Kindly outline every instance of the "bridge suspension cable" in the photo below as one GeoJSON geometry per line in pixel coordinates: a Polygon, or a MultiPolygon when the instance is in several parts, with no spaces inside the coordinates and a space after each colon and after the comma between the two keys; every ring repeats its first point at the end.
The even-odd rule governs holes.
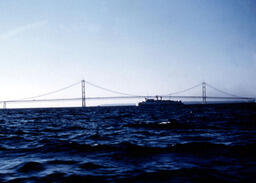
{"type": "Polygon", "coordinates": [[[106,91],[116,94],[124,95],[129,96],[138,96],[136,95],[130,94],[117,91],[102,87],[98,85],[97,85],[85,80],[85,84],[86,83],[92,86],[106,91]]]}
{"type": "Polygon", "coordinates": [[[201,86],[201,83],[198,84],[186,89],[178,91],[168,94],[168,95],[172,95],[186,92],[195,88],[201,86]]]}
{"type": "Polygon", "coordinates": [[[34,96],[30,97],[28,97],[20,99],[21,100],[25,100],[38,98],[46,96],[57,93],[70,88],[75,86],[81,83],[80,81],[78,82],[77,82],[63,88],[60,88],[60,89],[49,92],[34,96]]]}
{"type": "MultiPolygon", "coordinates": [[[[29,97],[27,97],[15,100],[6,100],[0,101],[0,103],[4,102],[5,101],[9,101],[7,102],[13,101],[11,102],[22,101],[29,100],[38,98],[50,95],[61,92],[62,91],[66,90],[77,85],[81,84],[81,81],[79,81],[65,87],[49,92],[38,95],[33,96],[29,97]]],[[[116,94],[130,96],[137,96],[139,95],[135,95],[121,92],[113,90],[106,88],[100,86],[85,80],[84,79],[85,83],[86,83],[94,87],[110,92],[116,94]]]]}
{"type": "Polygon", "coordinates": [[[240,96],[229,93],[219,89],[207,83],[206,84],[208,87],[213,89],[223,94],[234,97],[240,97],[240,96]]]}

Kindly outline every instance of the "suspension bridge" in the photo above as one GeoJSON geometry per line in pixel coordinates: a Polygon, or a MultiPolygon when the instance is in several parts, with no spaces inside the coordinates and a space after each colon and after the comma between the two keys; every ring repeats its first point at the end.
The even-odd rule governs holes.
{"type": "Polygon", "coordinates": [[[4,100],[0,101],[4,109],[7,108],[7,104],[19,103],[42,102],[53,102],[76,101],[81,101],[81,107],[86,107],[86,101],[90,100],[94,100],[127,99],[139,99],[160,97],[163,99],[198,99],[202,101],[202,104],[207,104],[207,100],[227,100],[234,101],[236,100],[250,102],[255,102],[255,97],[249,97],[239,96],[226,92],[211,85],[205,82],[203,82],[183,90],[177,91],[172,93],[161,95],[135,95],[121,92],[106,88],[85,80],[77,82],[63,88],[46,93],[34,96],[24,98],[20,99],[10,100],[4,100]],[[81,85],[81,97],[69,98],[56,98],[52,99],[42,98],[50,95],[58,93],[78,85],[81,85]],[[117,96],[103,97],[86,97],[86,84],[105,91],[112,93],[117,94],[117,96]],[[181,95],[179,94],[184,93],[201,86],[201,95],[181,95]],[[207,96],[207,88],[210,88],[216,91],[225,95],[226,96],[207,96]]]}

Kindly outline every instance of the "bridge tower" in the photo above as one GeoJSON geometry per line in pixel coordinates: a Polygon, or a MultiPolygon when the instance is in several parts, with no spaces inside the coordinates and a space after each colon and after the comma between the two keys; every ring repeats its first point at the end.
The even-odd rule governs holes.
{"type": "Polygon", "coordinates": [[[81,81],[82,93],[82,107],[86,107],[86,103],[85,92],[85,80],[83,80],[81,81]]]}
{"type": "Polygon", "coordinates": [[[203,82],[202,85],[202,104],[206,104],[206,82],[203,82]]]}
{"type": "Polygon", "coordinates": [[[3,109],[6,109],[6,101],[4,101],[3,104],[3,109]]]}

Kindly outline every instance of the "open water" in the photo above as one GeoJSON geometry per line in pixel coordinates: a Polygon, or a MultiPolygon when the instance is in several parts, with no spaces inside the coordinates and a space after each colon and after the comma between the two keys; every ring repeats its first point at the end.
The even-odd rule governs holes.
{"type": "Polygon", "coordinates": [[[255,182],[256,168],[256,104],[220,104],[218,105],[189,105],[177,108],[159,107],[150,108],[128,107],[103,107],[81,108],[44,109],[0,110],[0,182],[81,182],[255,182]]]}

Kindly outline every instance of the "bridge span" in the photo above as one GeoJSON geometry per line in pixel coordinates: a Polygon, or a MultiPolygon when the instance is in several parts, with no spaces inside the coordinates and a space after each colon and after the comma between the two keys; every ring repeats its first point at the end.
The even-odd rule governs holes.
{"type": "Polygon", "coordinates": [[[226,100],[233,101],[235,100],[251,102],[255,102],[255,97],[249,97],[239,96],[226,92],[215,87],[205,82],[196,85],[186,89],[179,91],[163,95],[134,95],[113,90],[105,88],[101,86],[92,83],[88,81],[82,80],[81,82],[77,82],[73,84],[60,89],[56,90],[46,93],[30,97],[27,97],[22,99],[6,100],[0,101],[1,104],[2,102],[3,108],[7,108],[7,104],[14,103],[20,103],[43,102],[52,102],[77,101],[81,101],[81,105],[82,107],[86,107],[86,101],[89,100],[107,100],[130,99],[139,99],[160,97],[164,99],[180,99],[178,100],[187,99],[200,99],[202,100],[202,104],[206,104],[208,100],[226,100]],[[81,89],[82,93],[81,97],[69,98],[59,98],[49,99],[45,98],[43,99],[40,97],[43,97],[63,91],[77,85],[81,85],[81,89]],[[113,93],[118,94],[118,96],[102,97],[86,97],[85,92],[86,92],[85,87],[86,84],[90,85],[99,89],[107,91],[113,93]],[[178,95],[176,94],[184,93],[197,87],[201,87],[202,89],[202,95],[195,96],[193,95],[178,95]],[[206,87],[208,87],[215,90],[220,93],[227,95],[225,96],[207,96],[206,91],[206,87]]]}

